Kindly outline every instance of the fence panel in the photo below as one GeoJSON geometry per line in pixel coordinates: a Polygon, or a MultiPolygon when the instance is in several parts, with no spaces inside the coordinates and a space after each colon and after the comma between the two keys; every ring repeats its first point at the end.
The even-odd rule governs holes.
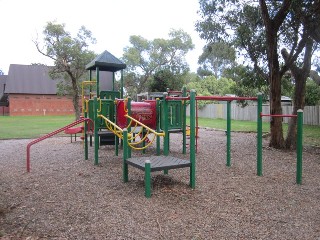
{"type": "MultiPolygon", "coordinates": [[[[256,121],[257,119],[257,105],[249,105],[243,108],[235,103],[231,103],[231,119],[235,120],[239,120],[256,121]]],[[[203,109],[198,109],[198,117],[209,118],[215,119],[216,118],[227,119],[227,103],[222,103],[224,104],[218,103],[220,104],[207,104],[203,109]]],[[[303,124],[310,125],[320,125],[320,106],[305,106],[304,111],[304,120],[303,124]]],[[[292,114],[292,106],[282,106],[283,114],[292,114]]],[[[270,114],[270,109],[269,105],[262,105],[262,114],[270,114]]],[[[282,119],[284,123],[288,123],[290,119],[286,117],[282,119]]],[[[270,121],[270,117],[263,117],[263,121],[266,122],[270,121]]],[[[189,117],[189,105],[186,112],[189,117]]]]}

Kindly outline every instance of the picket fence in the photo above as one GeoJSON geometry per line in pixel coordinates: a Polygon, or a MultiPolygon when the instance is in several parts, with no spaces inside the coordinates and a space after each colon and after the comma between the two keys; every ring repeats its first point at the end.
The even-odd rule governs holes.
{"type": "MultiPolygon", "coordinates": [[[[244,107],[242,107],[235,103],[231,103],[231,119],[235,120],[239,120],[256,121],[257,119],[257,105],[251,105],[244,107]]],[[[203,109],[198,109],[198,117],[209,118],[215,119],[218,118],[222,119],[226,119],[227,115],[227,103],[218,104],[209,104],[202,108],[203,109]]],[[[303,114],[304,116],[304,120],[303,124],[308,125],[320,125],[320,106],[305,106],[303,114]]],[[[282,106],[283,114],[292,114],[292,106],[282,106]]],[[[263,105],[262,110],[263,114],[270,114],[270,109],[269,105],[263,105]]],[[[270,117],[263,117],[263,121],[267,122],[270,121],[270,117]]],[[[283,118],[283,123],[288,123],[289,118],[283,118]]],[[[189,106],[187,109],[187,115],[189,115],[189,106]]]]}

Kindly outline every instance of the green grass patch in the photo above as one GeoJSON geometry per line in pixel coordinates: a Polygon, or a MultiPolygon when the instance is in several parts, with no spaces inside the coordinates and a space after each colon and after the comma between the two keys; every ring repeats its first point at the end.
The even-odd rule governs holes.
{"type": "Polygon", "coordinates": [[[72,114],[67,116],[0,116],[0,139],[7,139],[28,138],[36,138],[46,134],[63,127],[73,122],[75,118],[72,114]]]}
{"type": "MultiPolygon", "coordinates": [[[[304,125],[303,128],[303,133],[304,143],[308,145],[316,146],[320,147],[320,126],[304,125]]],[[[231,131],[252,132],[257,132],[257,124],[256,122],[248,121],[232,120],[231,123],[231,131]]],[[[226,130],[227,126],[227,121],[223,119],[198,118],[198,125],[201,127],[207,127],[217,129],[226,130]]],[[[268,122],[263,122],[263,132],[266,133],[270,132],[270,123],[268,122]]],[[[283,124],[284,134],[286,137],[288,126],[288,124],[283,124]]],[[[188,117],[187,122],[189,122],[189,118],[188,117]]]]}
{"type": "MultiPolygon", "coordinates": [[[[31,138],[36,138],[42,136],[67,125],[71,123],[75,120],[73,115],[69,115],[67,116],[0,116],[0,139],[8,139],[31,138]]],[[[303,125],[304,142],[305,144],[320,147],[320,126],[303,125]]],[[[245,121],[231,120],[231,131],[252,132],[257,132],[257,122],[245,121]]],[[[198,123],[200,127],[207,127],[217,129],[226,130],[226,120],[222,119],[199,118],[198,123]]],[[[269,122],[263,122],[263,133],[269,133],[269,122]]],[[[283,125],[285,135],[287,131],[287,124],[283,125]]],[[[189,117],[186,121],[189,122],[189,117]]]]}

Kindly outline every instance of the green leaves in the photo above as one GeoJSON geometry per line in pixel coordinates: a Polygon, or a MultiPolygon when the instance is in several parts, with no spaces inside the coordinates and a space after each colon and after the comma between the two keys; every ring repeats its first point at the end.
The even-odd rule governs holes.
{"type": "Polygon", "coordinates": [[[97,41],[92,36],[90,31],[83,26],[79,30],[75,38],[70,33],[65,30],[65,24],[59,24],[55,22],[48,22],[43,31],[43,47],[40,47],[39,41],[34,41],[34,42],[39,53],[54,60],[54,64],[49,73],[52,79],[64,79],[64,81],[58,83],[57,87],[58,91],[58,94],[71,94],[73,97],[73,102],[77,118],[80,114],[79,109],[79,85],[86,71],[85,66],[95,57],[95,53],[89,50],[88,48],[90,44],[93,44],[97,41]]]}
{"type": "Polygon", "coordinates": [[[189,68],[184,58],[188,52],[194,48],[190,35],[182,30],[171,30],[169,33],[169,39],[157,38],[153,40],[149,40],[137,35],[130,36],[130,42],[131,46],[124,47],[123,61],[126,63],[128,71],[125,81],[129,81],[131,84],[126,87],[128,92],[138,92],[148,91],[154,74],[158,71],[160,71],[164,69],[169,70],[174,74],[178,75],[183,73],[189,68]]]}

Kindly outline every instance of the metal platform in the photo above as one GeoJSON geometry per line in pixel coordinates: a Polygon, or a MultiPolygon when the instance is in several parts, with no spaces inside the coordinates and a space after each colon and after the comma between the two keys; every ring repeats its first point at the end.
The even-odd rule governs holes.
{"type": "Polygon", "coordinates": [[[145,161],[149,159],[151,167],[151,172],[166,170],[173,169],[189,167],[191,166],[191,164],[189,160],[184,160],[170,156],[150,156],[148,157],[136,157],[127,159],[126,162],[127,164],[135,167],[144,171],[145,169],[145,161]]]}

